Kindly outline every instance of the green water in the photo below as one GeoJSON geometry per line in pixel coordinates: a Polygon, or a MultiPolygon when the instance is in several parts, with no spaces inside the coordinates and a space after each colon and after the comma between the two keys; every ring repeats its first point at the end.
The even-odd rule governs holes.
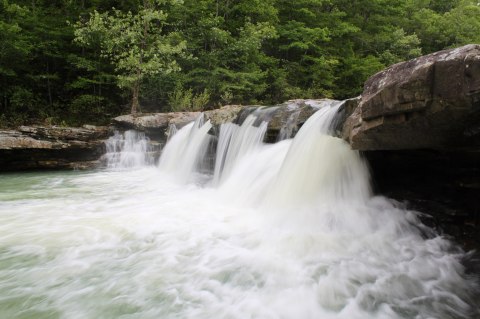
{"type": "Polygon", "coordinates": [[[464,274],[459,255],[451,248],[450,243],[439,237],[425,240],[404,221],[409,214],[394,207],[384,198],[373,199],[364,207],[351,207],[341,202],[336,209],[343,211],[332,225],[331,211],[316,210],[283,212],[238,202],[238,190],[180,183],[154,166],[133,170],[102,170],[83,172],[53,172],[0,174],[0,318],[12,319],[65,318],[257,318],[463,318],[474,312],[473,284],[464,274]],[[375,223],[355,220],[359,216],[374,218],[375,223]]]}

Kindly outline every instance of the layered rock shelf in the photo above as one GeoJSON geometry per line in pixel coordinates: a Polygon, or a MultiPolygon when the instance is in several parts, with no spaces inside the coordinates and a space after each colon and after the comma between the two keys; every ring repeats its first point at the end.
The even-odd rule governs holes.
{"type": "MultiPolygon", "coordinates": [[[[164,113],[132,114],[119,116],[113,119],[112,122],[116,127],[123,129],[133,129],[144,132],[149,136],[155,139],[164,139],[167,131],[170,125],[175,125],[178,129],[195,120],[202,112],[170,112],[168,113],[164,113]]],[[[242,110],[245,109],[245,106],[235,105],[228,105],[218,109],[203,112],[203,113],[206,119],[211,121],[213,125],[219,125],[223,123],[234,121],[242,110]]]]}
{"type": "Polygon", "coordinates": [[[480,45],[469,45],[455,49],[442,51],[394,65],[368,79],[358,105],[347,119],[343,128],[343,137],[349,142],[353,149],[364,150],[386,150],[429,149],[444,150],[466,148],[480,145],[480,45]]]}
{"type": "Polygon", "coordinates": [[[104,140],[111,134],[111,130],[106,127],[87,126],[81,128],[30,126],[22,126],[15,130],[0,130],[0,171],[13,171],[39,169],[83,169],[98,166],[100,157],[105,151],[105,147],[104,140]]]}
{"type": "Polygon", "coordinates": [[[467,249],[479,249],[480,245],[480,156],[480,45],[468,45],[460,48],[442,51],[394,65],[367,80],[362,95],[344,107],[344,122],[341,126],[342,136],[354,149],[362,151],[370,166],[375,191],[400,201],[409,208],[428,213],[423,215],[423,221],[448,236],[452,236],[467,249]]]}

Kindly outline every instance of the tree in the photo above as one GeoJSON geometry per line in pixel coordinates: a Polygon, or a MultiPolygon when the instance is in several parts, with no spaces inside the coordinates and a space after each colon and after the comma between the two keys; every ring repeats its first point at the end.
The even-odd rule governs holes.
{"type": "Polygon", "coordinates": [[[228,103],[257,104],[272,104],[294,98],[331,97],[341,99],[360,94],[365,79],[390,64],[451,47],[480,42],[480,7],[477,0],[175,0],[0,0],[0,125],[12,126],[38,122],[75,125],[87,122],[102,124],[123,111],[131,99],[132,113],[137,111],[141,102],[143,110],[164,111],[182,108],[209,108],[228,103]]]}
{"type": "Polygon", "coordinates": [[[184,0],[183,5],[175,7],[169,16],[169,27],[181,33],[183,38],[187,40],[187,49],[193,58],[179,60],[183,72],[172,75],[158,83],[155,92],[164,91],[170,87],[170,92],[192,90],[193,95],[198,95],[207,90],[210,94],[210,106],[229,103],[257,103],[263,99],[268,84],[267,80],[266,63],[268,58],[263,46],[268,40],[277,36],[273,25],[276,21],[276,12],[273,0],[253,0],[231,1],[209,0],[184,0]]]}
{"type": "Polygon", "coordinates": [[[142,5],[136,14],[129,11],[125,13],[113,8],[111,12],[100,13],[96,10],[91,13],[88,21],[84,23],[78,21],[75,26],[75,40],[80,44],[87,47],[97,44],[101,46],[101,55],[106,58],[114,65],[117,76],[117,83],[120,88],[127,88],[131,90],[132,97],[131,106],[131,113],[136,113],[139,109],[139,98],[142,81],[146,76],[152,76],[162,73],[164,74],[179,70],[179,66],[176,61],[176,57],[184,55],[186,44],[177,32],[165,32],[167,14],[163,9],[175,4],[175,0],[144,0],[142,5]]]}
{"type": "MultiPolygon", "coordinates": [[[[28,10],[25,8],[16,4],[12,4],[5,0],[0,0],[0,83],[0,93],[1,95],[0,104],[2,111],[2,116],[10,111],[9,108],[11,105],[10,97],[18,91],[26,92],[18,86],[20,84],[18,80],[21,75],[24,68],[30,58],[32,47],[28,37],[24,34],[23,26],[25,19],[28,15],[28,10]]],[[[19,96],[24,94],[16,94],[19,96]]]]}

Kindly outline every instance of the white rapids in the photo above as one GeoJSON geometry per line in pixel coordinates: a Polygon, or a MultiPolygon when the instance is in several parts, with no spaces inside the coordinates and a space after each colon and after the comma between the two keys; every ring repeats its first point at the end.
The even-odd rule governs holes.
{"type": "Polygon", "coordinates": [[[181,128],[167,143],[157,168],[148,161],[127,160],[121,166],[121,154],[114,155],[109,169],[88,172],[4,174],[0,176],[0,318],[205,318],[327,319],[394,318],[477,318],[476,282],[467,276],[460,261],[465,255],[452,244],[420,224],[414,212],[406,211],[388,199],[371,195],[368,171],[360,156],[341,140],[329,135],[338,105],[327,105],[320,109],[300,130],[295,138],[268,145],[262,142],[266,123],[255,123],[254,118],[247,118],[242,126],[227,124],[222,128],[217,146],[216,163],[207,182],[196,174],[205,159],[211,124],[201,120],[181,128]]]}

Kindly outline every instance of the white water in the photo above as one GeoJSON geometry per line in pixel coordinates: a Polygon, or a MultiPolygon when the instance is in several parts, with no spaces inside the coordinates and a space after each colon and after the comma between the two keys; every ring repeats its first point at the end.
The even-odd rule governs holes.
{"type": "Polygon", "coordinates": [[[196,169],[205,156],[210,138],[208,132],[212,127],[209,120],[204,124],[203,114],[194,122],[187,125],[177,132],[174,130],[169,130],[174,133],[163,150],[159,165],[160,169],[174,175],[178,181],[183,182],[190,181],[196,169]]]}
{"type": "Polygon", "coordinates": [[[253,115],[249,115],[241,126],[230,123],[222,124],[220,129],[219,140],[217,148],[216,163],[214,173],[214,183],[216,185],[225,180],[242,159],[257,150],[261,144],[267,128],[267,123],[263,122],[257,127],[253,126],[257,118],[253,115]]]}
{"type": "Polygon", "coordinates": [[[295,140],[286,140],[273,145],[256,144],[241,156],[222,157],[235,162],[219,186],[196,186],[194,170],[203,155],[195,143],[204,145],[209,122],[205,128],[199,123],[180,129],[165,148],[159,168],[151,166],[133,170],[106,170],[84,173],[12,174],[0,176],[0,318],[316,318],[326,319],[333,318],[475,318],[474,281],[465,275],[460,260],[462,253],[441,237],[422,238],[416,214],[401,209],[385,198],[371,196],[366,168],[356,153],[351,151],[341,140],[327,136],[335,105],[321,110],[300,131],[295,140]],[[179,166],[190,170],[189,174],[179,175],[179,166]],[[176,143],[182,150],[167,149],[176,143]]]}
{"type": "Polygon", "coordinates": [[[297,121],[300,114],[301,109],[297,108],[298,109],[293,109],[292,113],[289,116],[285,125],[281,128],[279,133],[277,137],[277,142],[280,141],[291,138],[293,136],[294,132],[297,128],[297,121]]]}
{"type": "Polygon", "coordinates": [[[129,168],[142,167],[148,165],[152,165],[154,161],[152,154],[151,155],[152,150],[149,144],[149,140],[145,136],[145,134],[133,130],[129,130],[122,134],[116,131],[113,136],[106,141],[106,153],[104,157],[109,168],[129,168]]]}

